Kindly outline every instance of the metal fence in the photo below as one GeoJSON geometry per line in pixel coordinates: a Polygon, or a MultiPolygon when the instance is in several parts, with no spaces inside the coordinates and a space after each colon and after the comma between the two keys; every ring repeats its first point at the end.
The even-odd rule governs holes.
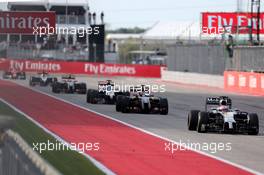
{"type": "Polygon", "coordinates": [[[262,46],[239,46],[234,48],[233,64],[228,69],[236,70],[241,71],[251,71],[264,72],[264,47],[262,46]]]}
{"type": "MultiPolygon", "coordinates": [[[[14,46],[10,46],[5,53],[3,51],[2,55],[0,51],[0,57],[5,57],[13,59],[40,59],[61,60],[67,60],[86,61],[95,62],[99,60],[98,56],[94,57],[89,55],[88,51],[83,49],[81,50],[66,50],[68,51],[60,50],[38,50],[34,48],[29,48],[25,49],[18,47],[14,46]]],[[[119,59],[118,58],[118,53],[116,52],[105,52],[104,54],[105,60],[103,60],[107,63],[118,63],[119,59]]]]}
{"type": "Polygon", "coordinates": [[[38,50],[33,48],[23,49],[18,47],[10,46],[7,50],[7,56],[8,58],[17,59],[48,59],[67,60],[80,60],[87,61],[88,59],[88,54],[87,52],[82,50],[76,51],[72,51],[54,50],[38,50]]]}
{"type": "Polygon", "coordinates": [[[36,153],[32,149],[19,135],[10,130],[3,133],[5,134],[0,134],[0,138],[2,135],[2,139],[0,141],[0,175],[60,175],[60,173],[51,166],[36,153]]]}
{"type": "Polygon", "coordinates": [[[221,45],[213,45],[197,44],[179,45],[175,44],[177,45],[172,45],[168,46],[167,53],[168,51],[168,61],[167,59],[168,70],[173,71],[187,72],[191,72],[209,74],[223,74],[224,71],[228,63],[227,55],[225,47],[221,45]]]}

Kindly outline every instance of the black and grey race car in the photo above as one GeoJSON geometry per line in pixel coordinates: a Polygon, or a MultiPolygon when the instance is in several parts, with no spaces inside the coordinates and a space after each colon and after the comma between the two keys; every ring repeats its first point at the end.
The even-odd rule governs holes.
{"type": "Polygon", "coordinates": [[[52,92],[55,93],[71,93],[86,94],[87,90],[87,88],[86,83],[82,82],[78,82],[75,77],[74,75],[67,75],[62,77],[61,81],[55,81],[52,85],[52,92]]]}
{"type": "Polygon", "coordinates": [[[114,86],[114,82],[110,80],[105,80],[107,81],[99,81],[98,84],[98,89],[88,89],[87,94],[87,103],[96,104],[115,104],[116,102],[116,97],[119,95],[129,95],[129,92],[127,92],[117,91],[114,86]]]}
{"type": "Polygon", "coordinates": [[[3,79],[12,79],[16,80],[17,79],[22,80],[26,80],[26,73],[21,71],[11,70],[7,70],[9,71],[5,71],[2,76],[3,79]]]}
{"type": "Polygon", "coordinates": [[[57,78],[55,77],[51,77],[48,73],[44,72],[40,73],[39,72],[37,76],[31,76],[29,81],[29,85],[32,86],[37,86],[35,85],[43,86],[47,86],[51,85],[50,86],[55,82],[57,81],[57,78]]]}
{"type": "Polygon", "coordinates": [[[229,97],[223,96],[218,97],[208,97],[206,100],[205,111],[193,110],[189,112],[188,117],[188,130],[196,130],[201,133],[206,132],[213,132],[234,133],[246,133],[250,135],[258,135],[259,131],[259,124],[258,115],[254,113],[250,113],[241,111],[237,109],[232,109],[232,101],[229,97]],[[208,110],[209,105],[212,107],[208,110]]]}
{"type": "MultiPolygon", "coordinates": [[[[144,113],[142,114],[157,113],[163,115],[167,115],[169,109],[168,102],[167,98],[157,97],[149,93],[150,92],[144,93],[147,91],[145,90],[144,89],[144,85],[142,85],[142,91],[140,92],[131,92],[130,95],[121,95],[117,96],[116,106],[116,110],[117,112],[128,113],[132,112],[135,113],[144,113]]],[[[139,89],[141,88],[137,88],[135,89],[139,89]]]]}

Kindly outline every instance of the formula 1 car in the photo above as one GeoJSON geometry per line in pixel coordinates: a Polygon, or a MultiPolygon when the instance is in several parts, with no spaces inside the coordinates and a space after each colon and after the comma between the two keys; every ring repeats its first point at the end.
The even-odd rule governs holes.
{"type": "Polygon", "coordinates": [[[149,93],[144,93],[147,91],[145,90],[144,89],[144,84],[143,87],[142,92],[131,92],[129,96],[127,96],[121,95],[117,96],[116,107],[116,111],[119,112],[126,113],[133,112],[146,114],[153,113],[158,113],[162,115],[167,115],[168,113],[168,102],[167,98],[157,97],[154,96],[149,93]]]}
{"type": "Polygon", "coordinates": [[[55,93],[62,93],[60,92],[67,93],[71,93],[86,94],[87,90],[87,88],[86,83],[80,82],[77,81],[75,77],[76,76],[70,75],[65,75],[67,76],[63,76],[61,81],[55,81],[52,85],[52,92],[55,93]]]}
{"type": "Polygon", "coordinates": [[[58,80],[57,79],[56,77],[50,77],[48,73],[44,72],[41,73],[38,73],[38,76],[31,76],[29,81],[29,85],[31,86],[35,86],[37,85],[42,86],[46,86],[51,85],[58,80]]]}
{"type": "Polygon", "coordinates": [[[116,102],[116,97],[119,95],[129,95],[129,92],[125,92],[117,91],[116,90],[114,86],[114,82],[110,80],[105,80],[107,81],[99,81],[98,84],[98,90],[92,89],[88,89],[87,94],[87,103],[96,104],[115,104],[116,102]]]}
{"type": "Polygon", "coordinates": [[[11,70],[6,71],[3,73],[3,77],[1,78],[6,79],[15,79],[26,80],[26,73],[24,72],[17,71],[13,69],[9,69],[11,70]]]}
{"type": "Polygon", "coordinates": [[[241,111],[237,109],[232,109],[232,101],[229,97],[223,96],[218,97],[210,97],[206,99],[205,111],[201,111],[195,110],[190,111],[188,115],[188,130],[197,130],[198,133],[211,132],[238,133],[246,133],[250,135],[258,135],[259,131],[259,124],[258,115],[254,113],[249,113],[241,111]],[[208,106],[212,107],[208,110],[208,106]]]}

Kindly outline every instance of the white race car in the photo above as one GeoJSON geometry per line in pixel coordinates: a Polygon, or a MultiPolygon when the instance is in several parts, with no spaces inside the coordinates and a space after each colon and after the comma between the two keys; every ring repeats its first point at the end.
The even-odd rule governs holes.
{"type": "Polygon", "coordinates": [[[241,111],[237,109],[232,109],[232,100],[228,97],[223,96],[219,97],[210,97],[206,99],[205,111],[193,110],[189,112],[188,117],[188,130],[196,130],[199,132],[215,132],[236,133],[246,133],[250,135],[258,135],[259,131],[259,124],[258,115],[254,113],[249,113],[241,111]],[[214,106],[209,109],[208,110],[208,106],[214,106]]]}
{"type": "Polygon", "coordinates": [[[31,76],[29,81],[29,85],[32,86],[38,85],[40,86],[44,86],[53,85],[51,84],[57,81],[57,78],[55,77],[51,77],[48,73],[44,72],[41,72],[40,74],[39,72],[37,76],[31,76]]]}

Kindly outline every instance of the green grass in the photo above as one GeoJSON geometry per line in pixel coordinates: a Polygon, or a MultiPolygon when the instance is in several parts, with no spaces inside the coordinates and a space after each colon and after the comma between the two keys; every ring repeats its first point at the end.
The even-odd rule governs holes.
{"type": "MultiPolygon", "coordinates": [[[[95,166],[85,157],[79,153],[75,151],[68,150],[60,151],[43,151],[40,155],[45,159],[59,171],[65,175],[100,175],[105,174],[95,166]]],[[[55,138],[48,134],[42,129],[29,120],[24,116],[18,113],[4,103],[0,101],[0,115],[11,116],[14,120],[14,125],[13,130],[16,132],[33,148],[33,143],[47,143],[48,140],[54,143],[58,143],[55,138]]]]}

